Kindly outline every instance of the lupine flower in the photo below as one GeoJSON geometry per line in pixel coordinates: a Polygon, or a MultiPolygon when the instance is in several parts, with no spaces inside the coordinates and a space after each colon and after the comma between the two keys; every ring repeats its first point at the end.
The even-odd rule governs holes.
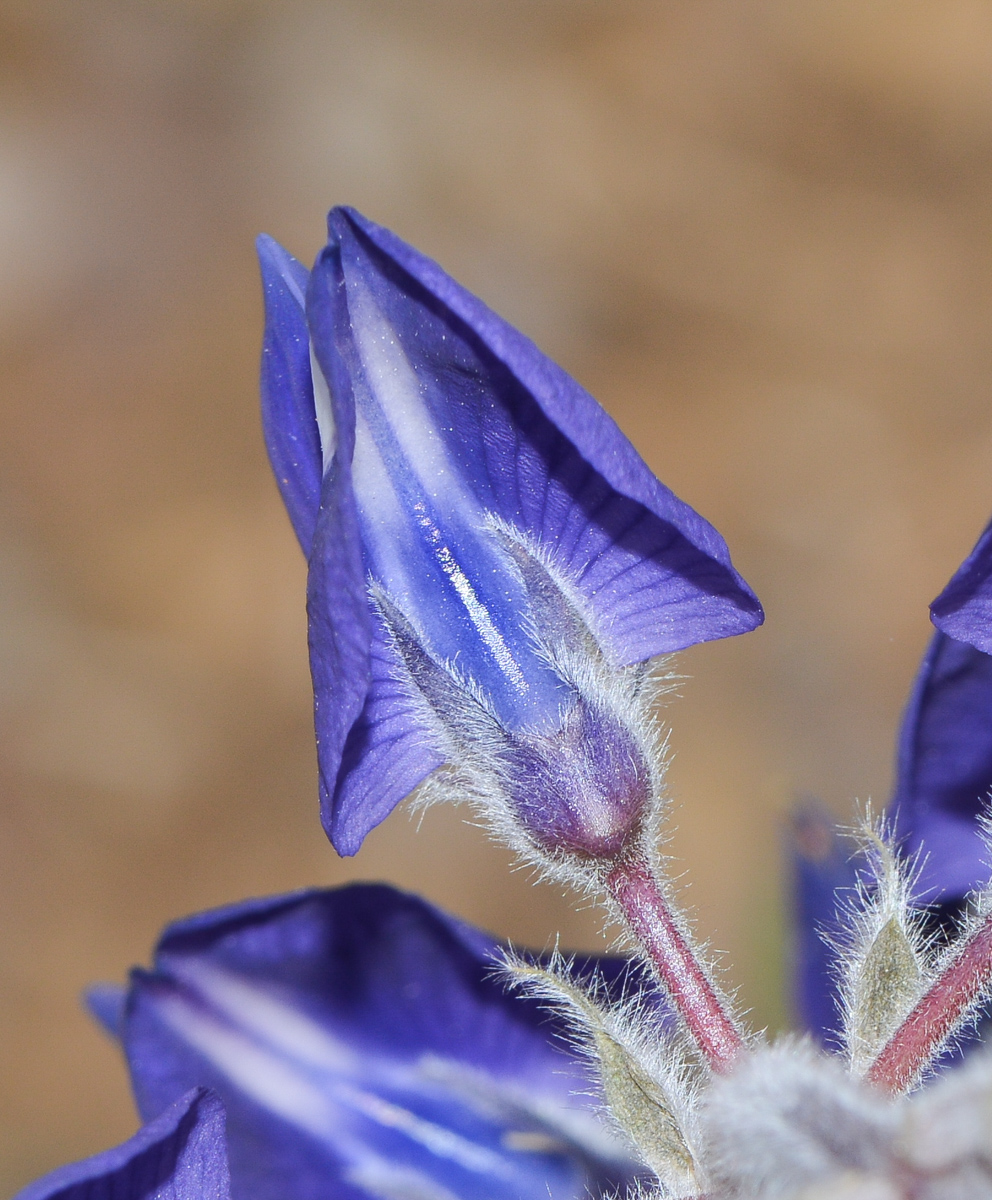
{"type": "Polygon", "coordinates": [[[825,935],[836,933],[840,925],[844,903],[856,889],[857,875],[850,848],[839,837],[832,817],[818,802],[808,799],[796,808],[787,835],[787,851],[792,874],[793,918],[793,998],[796,1014],[803,1028],[815,1036],[821,1044],[833,1046],[843,1023],[841,1001],[837,987],[836,949],[825,935]]]}
{"type": "Polygon", "coordinates": [[[938,629],[925,656],[905,716],[900,739],[896,789],[892,804],[898,834],[904,839],[905,852],[921,857],[920,895],[929,903],[958,904],[972,888],[987,883],[992,865],[981,827],[981,816],[987,812],[992,791],[992,523],[945,588],[931,605],[931,618],[938,629]]]}
{"type": "Polygon", "coordinates": [[[230,1183],[226,1153],[224,1108],[216,1095],[197,1087],[176,1100],[123,1145],[52,1172],[22,1190],[15,1200],[230,1200],[230,1183]]]}
{"type": "MultiPolygon", "coordinates": [[[[562,1027],[534,1002],[509,995],[495,972],[499,947],[494,940],[417,899],[383,886],[355,885],[335,891],[312,891],[237,905],[179,921],[162,934],[152,971],[134,971],[129,989],[102,987],[91,993],[91,1006],[124,1046],[141,1115],[150,1120],[194,1085],[212,1088],[227,1110],[233,1200],[296,1200],[409,1196],[431,1200],[568,1200],[614,1192],[638,1173],[624,1144],[600,1122],[588,1070],[561,1042],[562,1027]]],[[[620,984],[624,960],[604,959],[595,964],[605,984],[620,984]]]]}
{"type": "Polygon", "coordinates": [[[748,631],[763,619],[757,600],[733,567],[720,534],[659,482],[593,398],[527,340],[415,250],[350,209],[334,209],[329,218],[329,239],[310,274],[270,238],[258,242],[267,308],[262,373],[263,419],[271,461],[301,544],[309,559],[308,607],[323,820],[338,851],[354,854],[366,833],[432,772],[463,795],[485,793],[498,823],[517,828],[543,853],[610,857],[642,823],[656,781],[642,718],[645,696],[637,663],[706,640],[748,631]]]}
{"type": "Polygon", "coordinates": [[[981,534],[976,545],[941,593],[931,604],[932,621],[941,631],[958,641],[967,643],[992,655],[992,521],[981,534]]]}
{"type": "MultiPolygon", "coordinates": [[[[926,907],[925,919],[933,936],[948,936],[969,895],[988,886],[991,856],[984,824],[992,794],[992,528],[989,527],[931,608],[932,620],[938,628],[925,652],[904,714],[897,744],[895,786],[889,809],[895,842],[905,861],[912,864],[914,904],[926,907]]],[[[796,988],[799,1013],[808,1029],[827,1041],[838,1032],[837,953],[823,942],[823,934],[837,936],[846,906],[857,888],[857,869],[851,853],[844,855],[822,814],[812,839],[802,819],[793,846],[797,956],[796,988]],[[814,949],[818,938],[823,950],[814,949]]]]}
{"type": "Polygon", "coordinates": [[[974,888],[984,886],[989,880],[989,853],[982,830],[982,815],[987,812],[992,784],[992,655],[938,630],[927,649],[904,716],[898,747],[896,784],[891,807],[904,854],[920,863],[919,896],[923,903],[957,904],[974,888]]]}

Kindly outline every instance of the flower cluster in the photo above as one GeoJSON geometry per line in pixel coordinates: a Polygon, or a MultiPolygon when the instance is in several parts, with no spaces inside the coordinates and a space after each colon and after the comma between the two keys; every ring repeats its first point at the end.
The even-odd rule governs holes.
{"type": "Polygon", "coordinates": [[[518,953],[414,897],[371,884],[251,901],[181,920],[163,932],[150,970],[134,970],[128,987],[93,987],[89,1007],[124,1050],[144,1127],[125,1145],[31,1184],[20,1200],[484,1200],[623,1196],[896,1200],[992,1197],[992,1058],[980,1049],[939,1075],[973,1035],[992,985],[992,906],[983,809],[992,781],[992,533],[988,530],[932,608],[936,630],[905,714],[890,814],[862,820],[853,858],[842,852],[831,824],[812,806],[796,814],[793,842],[797,907],[797,997],[808,1035],[772,1043],[749,1031],[684,917],[658,851],[666,814],[665,739],[657,709],[671,677],[664,657],[692,644],[751,631],[764,616],[717,531],[658,481],[598,404],[533,345],[422,255],[350,209],[332,210],[327,243],[309,272],[270,238],[259,239],[266,317],[261,379],[264,430],[275,475],[309,566],[307,600],[322,822],[337,851],[350,855],[402,799],[466,801],[529,864],[594,898],[623,933],[630,955],[586,960],[518,953]]]}

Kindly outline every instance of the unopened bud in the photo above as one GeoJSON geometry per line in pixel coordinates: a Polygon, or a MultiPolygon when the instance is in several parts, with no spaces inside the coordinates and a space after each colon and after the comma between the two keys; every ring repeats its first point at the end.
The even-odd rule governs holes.
{"type": "Polygon", "coordinates": [[[649,810],[653,792],[651,770],[631,730],[612,713],[581,698],[572,706],[560,729],[549,735],[523,733],[507,737],[502,767],[506,790],[513,812],[530,839],[550,855],[575,855],[592,860],[616,858],[636,838],[649,810]]]}
{"type": "Polygon", "coordinates": [[[574,655],[583,668],[572,671],[557,662],[567,698],[555,721],[524,729],[508,728],[483,695],[449,665],[438,662],[408,618],[383,590],[374,590],[377,607],[392,636],[393,646],[426,708],[453,771],[435,779],[433,786],[478,803],[517,844],[537,851],[546,863],[571,864],[578,867],[605,866],[635,846],[651,813],[657,786],[649,711],[652,690],[639,669],[612,669],[598,656],[594,643],[583,637],[574,655]]]}

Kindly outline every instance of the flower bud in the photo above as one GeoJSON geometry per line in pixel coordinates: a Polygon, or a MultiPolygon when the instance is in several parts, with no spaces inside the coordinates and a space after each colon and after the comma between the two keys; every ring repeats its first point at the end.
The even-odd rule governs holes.
{"type": "Polygon", "coordinates": [[[310,275],[269,238],[260,241],[267,318],[262,376],[264,425],[277,480],[310,564],[308,606],[323,819],[336,848],[349,854],[401,799],[444,765],[499,794],[502,809],[522,821],[533,844],[595,856],[612,855],[643,819],[650,780],[638,734],[624,716],[630,688],[620,677],[650,657],[751,629],[763,619],[759,603],[732,566],[724,541],[702,518],[659,483],[598,403],[540,351],[409,245],[349,209],[332,210],[328,240],[310,275]],[[465,723],[487,729],[486,752],[463,752],[465,723]]]}
{"type": "Polygon", "coordinates": [[[548,855],[610,861],[633,844],[650,809],[653,793],[652,771],[634,734],[616,715],[580,697],[567,714],[560,729],[549,735],[520,734],[508,737],[504,768],[509,804],[528,837],[548,855]]]}

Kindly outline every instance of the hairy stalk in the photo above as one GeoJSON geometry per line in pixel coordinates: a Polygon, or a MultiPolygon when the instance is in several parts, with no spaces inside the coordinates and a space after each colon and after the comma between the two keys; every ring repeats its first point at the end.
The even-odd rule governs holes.
{"type": "Polygon", "coordinates": [[[967,1019],[969,1010],[986,994],[992,980],[992,912],[983,917],[960,947],[954,947],[934,982],[905,1019],[876,1058],[866,1076],[870,1082],[892,1093],[899,1093],[908,1089],[930,1065],[945,1043],[967,1019]]]}
{"type": "Polygon", "coordinates": [[[647,955],[682,1019],[689,1034],[709,1067],[718,1074],[727,1074],[744,1048],[743,1038],[722,997],[697,958],[676,914],[672,911],[646,858],[641,855],[623,858],[605,875],[604,883],[620,910],[630,930],[647,955]]]}

